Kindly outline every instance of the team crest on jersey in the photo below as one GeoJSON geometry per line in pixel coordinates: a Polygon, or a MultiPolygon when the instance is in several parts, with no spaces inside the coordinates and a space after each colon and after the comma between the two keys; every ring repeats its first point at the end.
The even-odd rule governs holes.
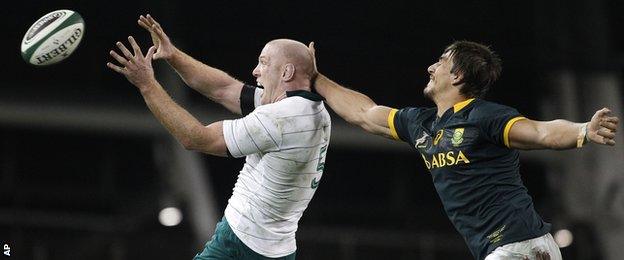
{"type": "Polygon", "coordinates": [[[429,136],[428,134],[423,132],[423,136],[418,139],[416,139],[414,143],[416,148],[426,148],[428,145],[428,140],[429,136]]]}
{"type": "Polygon", "coordinates": [[[452,145],[456,147],[458,146],[463,142],[463,138],[464,128],[456,128],[454,131],[452,140],[451,141],[452,145]]]}

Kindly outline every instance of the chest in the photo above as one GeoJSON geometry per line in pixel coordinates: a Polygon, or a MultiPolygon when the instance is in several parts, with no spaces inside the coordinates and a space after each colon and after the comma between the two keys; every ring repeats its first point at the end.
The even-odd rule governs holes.
{"type": "Polygon", "coordinates": [[[475,160],[482,156],[482,153],[487,153],[487,142],[476,124],[464,121],[448,122],[441,122],[429,121],[419,125],[411,130],[411,134],[414,148],[419,151],[428,169],[432,171],[436,169],[474,163],[475,160]]]}

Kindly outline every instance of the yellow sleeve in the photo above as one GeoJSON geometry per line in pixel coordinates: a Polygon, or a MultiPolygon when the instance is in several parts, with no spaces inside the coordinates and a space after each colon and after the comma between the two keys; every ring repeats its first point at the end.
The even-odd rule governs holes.
{"type": "Polygon", "coordinates": [[[504,145],[509,148],[510,148],[509,135],[509,131],[510,131],[512,126],[518,121],[528,119],[522,116],[517,116],[519,117],[515,117],[509,120],[506,125],[505,124],[503,139],[504,137],[504,145]]]}
{"type": "Polygon", "coordinates": [[[389,114],[387,120],[391,135],[395,140],[399,140],[398,134],[395,127],[394,122],[394,118],[398,109],[392,109],[389,114]]]}

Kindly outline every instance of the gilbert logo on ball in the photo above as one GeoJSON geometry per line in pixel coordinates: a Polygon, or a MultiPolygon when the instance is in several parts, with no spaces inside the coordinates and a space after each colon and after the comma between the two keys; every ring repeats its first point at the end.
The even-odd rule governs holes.
{"type": "Polygon", "coordinates": [[[85,25],[82,17],[76,12],[69,10],[56,10],[45,15],[36,21],[28,30],[24,36],[21,45],[21,54],[23,59],[28,63],[39,66],[50,65],[61,61],[69,56],[78,46],[84,34],[85,25]]]}

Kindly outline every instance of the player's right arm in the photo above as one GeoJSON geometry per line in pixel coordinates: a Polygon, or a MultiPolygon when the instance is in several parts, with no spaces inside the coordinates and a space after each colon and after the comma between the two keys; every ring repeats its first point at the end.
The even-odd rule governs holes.
{"type": "Polygon", "coordinates": [[[147,16],[140,15],[138,22],[139,25],[150,32],[154,46],[158,49],[154,55],[154,59],[165,59],[176,71],[187,85],[214,101],[222,105],[234,113],[241,114],[240,101],[240,96],[243,85],[243,83],[237,80],[221,70],[211,67],[193,58],[175,47],[167,36],[158,22],[156,22],[152,16],[148,14],[147,16]]]}

